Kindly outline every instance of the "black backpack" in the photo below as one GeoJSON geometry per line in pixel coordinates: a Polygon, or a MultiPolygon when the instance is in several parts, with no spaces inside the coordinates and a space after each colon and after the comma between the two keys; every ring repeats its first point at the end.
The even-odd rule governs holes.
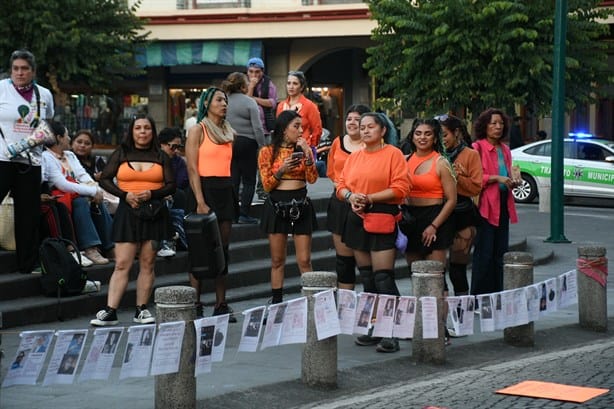
{"type": "MultiPolygon", "coordinates": [[[[40,263],[42,268],[41,285],[44,294],[48,296],[68,296],[79,295],[83,290],[87,279],[87,275],[78,261],[76,261],[66,247],[71,244],[77,250],[77,246],[69,240],[61,238],[45,238],[41,244],[39,250],[40,263]]],[[[77,251],[79,259],[81,258],[80,253],[77,251]]]]}

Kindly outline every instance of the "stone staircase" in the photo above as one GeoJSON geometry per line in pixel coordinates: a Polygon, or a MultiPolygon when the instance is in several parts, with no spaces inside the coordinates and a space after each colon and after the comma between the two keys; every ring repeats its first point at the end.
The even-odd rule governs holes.
{"type": "MultiPolygon", "coordinates": [[[[56,298],[41,296],[40,276],[15,273],[15,263],[14,252],[0,251],[0,309],[3,321],[3,328],[7,328],[74,318],[81,316],[93,316],[106,302],[109,279],[113,270],[113,264],[86,268],[89,280],[98,280],[102,282],[102,288],[100,292],[61,298],[59,306],[56,298]]],[[[229,302],[256,297],[265,297],[269,295],[270,262],[268,240],[257,225],[242,225],[235,224],[232,229],[229,274],[227,278],[228,296],[229,302]]],[[[335,261],[335,253],[330,233],[325,230],[326,222],[326,211],[330,189],[326,193],[318,195],[310,195],[317,213],[319,228],[313,235],[312,250],[312,263],[314,270],[334,271],[335,261]]],[[[178,252],[176,256],[167,259],[158,257],[156,264],[156,280],[153,288],[172,285],[189,285],[187,269],[188,261],[187,252],[178,252]]],[[[554,257],[552,249],[541,246],[537,240],[511,236],[510,241],[510,251],[528,251],[533,253],[536,265],[546,263],[554,257]]],[[[300,291],[299,272],[293,253],[295,253],[291,238],[288,244],[288,254],[284,292],[289,293],[300,291]]],[[[138,270],[138,264],[135,260],[127,290],[122,299],[122,307],[131,309],[135,304],[135,282],[138,270]]],[[[396,261],[396,277],[408,277],[407,264],[401,255],[396,261]]],[[[211,294],[213,290],[213,280],[206,280],[204,287],[204,294],[211,294]]],[[[261,205],[254,205],[251,213],[258,218],[261,211],[261,205]]],[[[205,304],[211,304],[214,297],[206,295],[202,298],[205,304]]]]}

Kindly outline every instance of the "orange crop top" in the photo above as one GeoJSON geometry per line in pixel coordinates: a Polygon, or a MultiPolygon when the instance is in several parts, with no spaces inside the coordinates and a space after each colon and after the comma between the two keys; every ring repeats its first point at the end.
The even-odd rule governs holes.
{"type": "Polygon", "coordinates": [[[117,184],[120,189],[127,192],[137,193],[146,190],[154,191],[160,189],[164,186],[164,175],[163,166],[157,163],[153,163],[151,168],[143,171],[137,171],[130,166],[128,161],[120,164],[117,173],[117,184]]]}
{"type": "MultiPolygon", "coordinates": [[[[294,151],[294,147],[280,147],[274,160],[272,160],[273,150],[273,145],[269,145],[262,148],[259,153],[258,160],[258,165],[261,178],[265,191],[269,192],[275,189],[280,182],[274,176],[280,168],[286,158],[291,156],[294,151]]],[[[318,176],[315,164],[308,166],[305,165],[304,159],[300,165],[282,175],[282,180],[298,180],[305,181],[309,183],[315,183],[318,176]]]]}
{"type": "Polygon", "coordinates": [[[209,137],[205,126],[201,121],[200,125],[203,130],[203,140],[199,147],[198,166],[198,172],[201,177],[231,177],[232,143],[216,144],[209,137]]]}
{"type": "Polygon", "coordinates": [[[408,197],[423,198],[436,198],[434,199],[444,198],[444,192],[440,177],[437,174],[437,163],[442,156],[434,150],[433,152],[426,156],[421,157],[415,154],[412,154],[407,162],[407,166],[410,180],[412,185],[412,189],[408,197]],[[432,159],[432,163],[428,172],[420,174],[415,174],[416,169],[423,163],[430,159],[432,159]]]}

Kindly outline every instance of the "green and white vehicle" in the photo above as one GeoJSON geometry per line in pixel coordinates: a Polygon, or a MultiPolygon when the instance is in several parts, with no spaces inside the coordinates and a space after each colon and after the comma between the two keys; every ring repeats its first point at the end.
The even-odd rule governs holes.
{"type": "MultiPolygon", "coordinates": [[[[564,196],[571,196],[603,198],[614,198],[614,141],[599,139],[592,139],[588,134],[570,134],[573,138],[564,138],[564,196]]],[[[544,140],[525,145],[512,150],[512,163],[520,168],[522,183],[512,190],[516,202],[525,203],[532,202],[538,195],[540,187],[550,187],[551,169],[551,156],[552,140],[544,140]]]]}

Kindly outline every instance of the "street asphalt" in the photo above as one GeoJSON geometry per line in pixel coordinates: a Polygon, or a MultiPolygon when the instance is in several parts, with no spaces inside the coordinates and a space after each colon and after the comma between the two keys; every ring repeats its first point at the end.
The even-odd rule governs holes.
{"type": "MultiPolygon", "coordinates": [[[[446,363],[442,365],[418,364],[412,358],[411,341],[401,341],[399,353],[385,354],[376,352],[374,347],[358,347],[349,335],[338,335],[338,387],[331,390],[314,389],[300,383],[302,344],[269,348],[255,352],[237,352],[243,316],[237,314],[239,324],[230,324],[224,361],[214,364],[212,372],[197,377],[197,408],[423,408],[430,405],[452,409],[477,408],[614,408],[614,394],[610,392],[583,405],[495,394],[497,390],[528,379],[604,388],[614,385],[612,366],[614,355],[614,284],[609,279],[608,288],[609,330],[603,333],[580,329],[576,305],[554,312],[535,323],[535,346],[528,348],[512,347],[503,342],[503,331],[481,333],[477,323],[475,335],[452,339],[452,345],[446,348],[446,363]]],[[[614,253],[612,207],[589,208],[565,205],[565,236],[571,243],[544,243],[550,232],[550,214],[537,212],[537,204],[518,206],[520,223],[511,226],[512,239],[528,238],[529,252],[554,251],[554,257],[548,264],[535,266],[534,281],[539,282],[575,268],[578,246],[588,244],[604,246],[610,256],[614,253]]],[[[70,409],[153,408],[155,400],[154,377],[130,378],[119,382],[120,349],[109,380],[78,382],[72,385],[34,386],[15,386],[0,390],[0,408],[55,408],[70,409]]],[[[43,329],[88,329],[90,316],[73,320],[22,327],[2,331],[2,348],[5,354],[1,363],[0,374],[3,378],[18,348],[20,331],[43,329]]],[[[266,293],[267,285],[232,289],[227,298],[236,312],[267,304],[268,298],[250,298],[249,294],[266,293]]],[[[310,189],[312,197],[327,197],[331,191],[330,181],[323,179],[310,189]]],[[[401,279],[398,284],[402,295],[412,295],[410,279],[401,279]]],[[[132,311],[119,311],[120,323],[131,323],[132,311]]],[[[206,304],[213,300],[213,294],[205,294],[202,298],[206,304]]],[[[289,279],[285,286],[296,286],[298,279],[289,279]]],[[[287,299],[301,295],[288,293],[287,299]]],[[[124,338],[119,348],[126,347],[124,338]]]]}

